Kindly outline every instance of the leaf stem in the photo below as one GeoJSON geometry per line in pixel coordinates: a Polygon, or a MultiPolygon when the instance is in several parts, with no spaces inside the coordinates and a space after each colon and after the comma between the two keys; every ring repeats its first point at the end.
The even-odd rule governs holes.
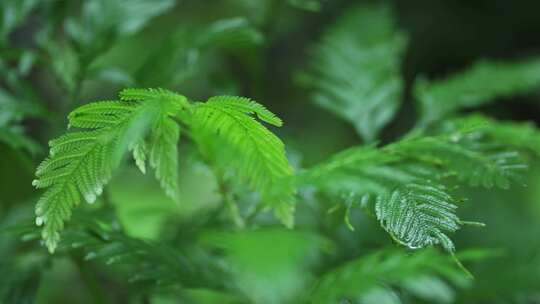
{"type": "Polygon", "coordinates": [[[474,279],[474,275],[466,268],[456,256],[454,253],[451,253],[451,256],[454,261],[457,265],[459,269],[461,269],[466,275],[469,279],[474,279]]]}
{"type": "Polygon", "coordinates": [[[227,209],[232,220],[236,227],[241,229],[245,227],[246,225],[245,221],[242,217],[239,210],[238,206],[231,193],[222,175],[216,170],[214,170],[218,185],[218,189],[220,193],[223,200],[223,203],[227,209]]]}

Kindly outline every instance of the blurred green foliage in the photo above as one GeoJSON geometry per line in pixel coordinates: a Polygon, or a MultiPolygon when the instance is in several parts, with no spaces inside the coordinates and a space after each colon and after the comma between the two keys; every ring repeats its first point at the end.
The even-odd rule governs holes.
{"type": "Polygon", "coordinates": [[[540,199],[539,134],[535,124],[540,122],[539,91],[540,22],[537,17],[538,1],[427,1],[221,0],[217,1],[173,0],[0,0],[0,273],[0,303],[476,303],[539,303],[540,297],[540,199]],[[253,98],[283,118],[283,128],[267,127],[284,141],[288,159],[297,174],[295,228],[287,229],[259,204],[261,198],[234,168],[251,174],[244,159],[215,139],[211,124],[198,141],[212,142],[205,149],[220,162],[212,166],[192,138],[182,136],[174,151],[179,164],[163,163],[162,168],[177,168],[178,198],[173,199],[160,189],[160,180],[140,173],[132,163],[120,166],[95,204],[83,204],[74,211],[54,256],[46,251],[32,210],[42,193],[31,188],[34,171],[46,154],[48,141],[65,133],[68,112],[93,100],[112,100],[123,87],[160,87],[182,93],[194,102],[218,95],[237,95],[253,98]],[[438,199],[439,190],[386,205],[376,198],[403,185],[411,187],[426,179],[442,185],[451,198],[438,199]],[[431,223],[417,202],[427,200],[439,213],[459,227],[471,218],[486,224],[486,228],[448,229],[448,222],[431,223]],[[414,239],[419,230],[408,230],[401,220],[401,214],[414,214],[410,223],[427,223],[427,230],[440,226],[444,236],[414,239]],[[226,205],[219,173],[223,173],[236,206],[226,205]],[[413,250],[398,244],[421,247],[442,242],[449,253],[434,247],[413,250]]]}

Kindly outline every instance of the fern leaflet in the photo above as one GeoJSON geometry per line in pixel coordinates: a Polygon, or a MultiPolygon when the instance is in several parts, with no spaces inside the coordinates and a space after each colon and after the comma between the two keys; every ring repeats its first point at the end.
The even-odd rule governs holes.
{"type": "Polygon", "coordinates": [[[50,142],[50,155],[36,170],[37,179],[32,184],[38,188],[48,188],[36,206],[36,223],[43,226],[42,235],[49,250],[53,252],[60,238],[59,232],[63,229],[64,222],[70,218],[72,209],[80,203],[81,196],[89,203],[94,202],[120,163],[126,151],[131,150],[137,166],[144,174],[147,160],[165,192],[175,200],[178,196],[178,141],[180,137],[180,122],[189,127],[202,152],[216,161],[216,165],[225,172],[236,171],[241,181],[246,181],[255,190],[259,191],[262,200],[273,208],[276,214],[286,225],[291,226],[293,221],[295,187],[290,181],[293,172],[286,159],[283,142],[250,115],[258,117],[262,121],[278,126],[282,124],[281,120],[261,105],[248,99],[239,97],[213,97],[206,103],[190,104],[184,96],[163,89],[125,89],[120,94],[120,101],[105,101],[88,104],[73,111],[69,116],[69,126],[84,130],[70,133],[50,142]]]}
{"type": "Polygon", "coordinates": [[[509,146],[524,151],[529,151],[540,157],[540,134],[532,122],[514,122],[496,121],[478,114],[474,114],[446,121],[441,128],[443,132],[454,132],[461,129],[472,129],[476,130],[476,138],[486,139],[496,141],[502,145],[509,146]]]}
{"type": "Polygon", "coordinates": [[[404,34],[396,30],[390,8],[385,5],[363,5],[355,8],[344,16],[323,35],[322,42],[316,47],[312,62],[311,71],[303,79],[308,86],[316,90],[314,100],[320,105],[353,124],[361,137],[368,142],[374,141],[377,135],[393,116],[399,107],[403,86],[402,80],[399,74],[402,55],[406,45],[406,39],[404,34]]]}
{"type": "Polygon", "coordinates": [[[4,143],[10,146],[14,149],[24,149],[31,153],[35,153],[41,150],[40,149],[39,145],[31,138],[25,134],[21,121],[26,118],[33,117],[43,117],[46,112],[41,106],[33,102],[28,102],[24,100],[20,100],[11,94],[6,90],[0,88],[0,142],[4,143]]]}
{"type": "Polygon", "coordinates": [[[447,127],[444,133],[433,136],[418,136],[404,139],[381,148],[376,148],[372,146],[353,148],[337,154],[328,161],[300,174],[298,178],[299,184],[315,185],[322,193],[343,198],[347,208],[359,205],[366,208],[375,199],[375,213],[383,228],[399,243],[412,248],[420,248],[440,243],[448,252],[454,252],[454,246],[447,234],[456,231],[463,223],[455,213],[457,201],[449,194],[445,185],[448,181],[446,177],[456,175],[459,179],[468,181],[471,186],[499,187],[506,188],[513,182],[520,179],[523,172],[527,167],[518,149],[510,147],[501,148],[500,143],[492,137],[484,136],[481,127],[447,127]]]}
{"type": "Polygon", "coordinates": [[[180,133],[180,129],[177,123],[168,117],[164,117],[158,120],[152,131],[151,141],[149,155],[149,160],[151,167],[155,169],[155,174],[165,192],[174,199],[178,197],[178,159],[177,142],[179,141],[180,133]]]}
{"type": "Polygon", "coordinates": [[[454,205],[454,200],[442,187],[425,184],[409,184],[404,187],[396,189],[390,193],[385,193],[377,198],[376,210],[376,214],[384,229],[398,242],[412,249],[421,248],[437,244],[441,244],[447,251],[452,252],[455,250],[453,243],[444,232],[454,232],[459,229],[460,222],[455,213],[456,205],[454,205]]]}
{"type": "MultiPolygon", "coordinates": [[[[102,192],[104,186],[110,178],[114,169],[119,165],[123,153],[128,149],[133,149],[136,143],[141,141],[146,133],[157,120],[174,112],[171,110],[180,107],[178,99],[159,99],[164,91],[150,91],[160,94],[137,101],[127,101],[125,97],[123,101],[105,101],[93,103],[80,107],[72,112],[68,117],[70,126],[87,130],[67,134],[50,142],[50,156],[41,163],[36,172],[37,179],[33,181],[33,185],[38,188],[48,188],[36,205],[36,224],[43,225],[42,236],[50,252],[54,252],[60,237],[59,232],[63,229],[65,221],[70,218],[72,209],[80,203],[81,196],[89,203],[93,203],[102,192]]],[[[126,90],[122,95],[129,96],[130,91],[126,90]]]]}
{"type": "MultiPolygon", "coordinates": [[[[367,255],[343,265],[324,274],[313,290],[311,296],[312,303],[336,303],[344,299],[361,303],[368,302],[371,297],[375,298],[377,303],[383,299],[391,299],[390,304],[397,300],[395,288],[431,303],[433,294],[418,291],[414,286],[418,283],[426,283],[426,280],[440,288],[444,289],[453,298],[453,286],[464,287],[470,283],[470,279],[462,272],[454,267],[454,262],[451,257],[442,255],[433,250],[425,250],[409,254],[395,250],[382,250],[367,255]]],[[[436,289],[431,291],[435,293],[436,289]]]]}
{"type": "Polygon", "coordinates": [[[445,79],[431,82],[423,81],[417,81],[414,88],[415,96],[419,104],[421,112],[420,124],[425,125],[437,121],[463,109],[480,106],[493,101],[497,98],[528,92],[540,87],[540,58],[532,58],[518,62],[481,61],[475,64],[469,69],[445,79]]]}
{"type": "Polygon", "coordinates": [[[293,226],[294,196],[295,191],[292,184],[286,181],[292,176],[292,170],[285,156],[284,146],[280,139],[253,118],[248,114],[256,114],[259,119],[277,126],[281,125],[281,120],[262,106],[245,98],[226,96],[212,97],[205,103],[199,103],[194,106],[192,117],[192,129],[202,149],[222,168],[234,168],[236,175],[240,180],[248,182],[251,188],[259,191],[264,202],[273,208],[275,214],[287,226],[293,226]]]}
{"type": "Polygon", "coordinates": [[[391,146],[387,149],[401,154],[407,157],[416,158],[447,168],[448,172],[456,175],[459,179],[467,182],[472,186],[482,186],[489,188],[496,186],[507,190],[512,182],[520,181],[523,173],[528,167],[518,151],[504,147],[493,141],[482,141],[477,132],[454,132],[452,135],[435,137],[423,137],[401,141],[391,146]]]}

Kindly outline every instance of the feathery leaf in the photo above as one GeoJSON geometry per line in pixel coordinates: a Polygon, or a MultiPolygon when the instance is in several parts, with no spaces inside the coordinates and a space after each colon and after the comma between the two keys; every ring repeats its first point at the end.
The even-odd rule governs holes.
{"type": "Polygon", "coordinates": [[[540,133],[537,127],[531,122],[519,122],[499,121],[477,114],[466,116],[449,120],[443,123],[440,128],[442,132],[454,132],[461,129],[473,129],[476,133],[476,137],[485,137],[489,139],[518,150],[529,151],[533,152],[536,156],[540,156],[540,133]]]}
{"type": "Polygon", "coordinates": [[[518,151],[504,147],[493,141],[481,141],[476,132],[463,132],[461,133],[454,133],[448,136],[415,138],[401,141],[388,147],[388,150],[411,158],[415,158],[438,165],[443,166],[451,173],[457,175],[460,180],[466,181],[472,186],[482,186],[489,188],[496,186],[507,190],[512,182],[520,181],[524,172],[528,167],[518,151]]]}
{"type": "MultiPolygon", "coordinates": [[[[50,155],[36,170],[37,179],[32,182],[36,188],[48,188],[36,204],[36,224],[43,227],[42,236],[50,252],[54,251],[60,238],[60,232],[64,226],[64,222],[71,217],[72,209],[80,203],[82,197],[89,203],[93,203],[102,192],[104,186],[112,176],[113,170],[117,168],[125,151],[134,148],[145,136],[152,126],[161,121],[169,121],[168,116],[174,114],[184,106],[185,97],[168,98],[172,93],[159,90],[127,90],[121,93],[123,101],[106,101],[91,103],[75,109],[69,116],[69,125],[86,130],[69,133],[50,142],[50,155]]],[[[162,153],[172,145],[170,133],[160,131],[155,134],[152,149],[151,162],[170,195],[176,193],[171,189],[176,185],[170,181],[176,176],[176,163],[169,161],[167,171],[163,170],[161,162],[162,153]]],[[[176,148],[176,142],[174,142],[174,153],[176,148]]],[[[172,139],[177,134],[173,132],[172,139]]]]}
{"type": "Polygon", "coordinates": [[[455,200],[447,193],[445,184],[450,182],[444,178],[454,174],[461,180],[465,180],[472,186],[479,186],[508,188],[511,182],[519,181],[527,166],[519,150],[511,147],[504,147],[495,139],[488,136],[479,136],[484,128],[477,126],[448,128],[444,132],[435,136],[418,136],[404,139],[381,148],[370,146],[352,148],[333,156],[330,160],[301,173],[297,178],[298,185],[313,185],[322,193],[342,199],[347,208],[358,205],[365,208],[375,199],[375,208],[376,214],[382,225],[398,242],[414,249],[440,243],[446,250],[452,252],[454,247],[451,241],[445,233],[457,230],[463,222],[455,215],[455,200]]]}
{"type": "Polygon", "coordinates": [[[364,5],[353,8],[325,33],[320,44],[316,47],[310,72],[303,79],[309,87],[315,89],[314,100],[320,105],[353,124],[361,137],[368,142],[374,141],[380,131],[392,118],[399,107],[403,85],[400,75],[400,67],[402,55],[406,45],[406,39],[404,34],[396,29],[390,7],[383,5],[364,5]]]}
{"type": "Polygon", "coordinates": [[[415,289],[409,288],[418,280],[428,278],[442,283],[451,303],[454,296],[452,287],[448,282],[457,287],[465,287],[471,282],[461,270],[457,269],[451,257],[439,254],[434,250],[425,250],[409,254],[402,251],[392,250],[382,250],[367,255],[343,265],[323,275],[323,276],[313,290],[311,297],[312,303],[336,303],[343,299],[347,299],[354,302],[367,300],[376,292],[381,297],[397,298],[393,288],[402,288],[418,298],[430,301],[430,293],[420,293],[415,289]],[[442,281],[438,278],[443,278],[447,281],[442,281]]]}
{"type": "Polygon", "coordinates": [[[158,120],[153,128],[149,146],[150,146],[149,157],[150,166],[154,168],[156,177],[160,182],[161,186],[170,197],[174,199],[178,199],[178,151],[177,147],[180,135],[180,129],[178,124],[169,117],[163,117],[158,120]]]}
{"type": "Polygon", "coordinates": [[[250,114],[256,114],[259,119],[278,126],[282,122],[272,113],[253,101],[241,97],[221,96],[209,99],[206,103],[200,103],[193,106],[192,129],[201,148],[223,167],[234,170],[238,179],[249,183],[250,187],[259,192],[264,203],[272,207],[276,216],[287,226],[292,226],[293,222],[294,200],[294,187],[288,180],[292,175],[292,170],[285,155],[284,146],[280,139],[253,118],[250,114]]]}
{"type": "Polygon", "coordinates": [[[399,243],[412,249],[417,249],[437,244],[441,244],[447,251],[452,252],[455,250],[453,243],[444,232],[454,232],[459,229],[460,222],[455,213],[456,208],[454,199],[443,188],[439,186],[427,184],[410,184],[404,187],[398,188],[391,192],[377,197],[376,214],[383,228],[399,243]]]}
{"type": "Polygon", "coordinates": [[[439,120],[461,110],[479,106],[495,101],[496,98],[525,93],[540,88],[540,58],[532,58],[518,62],[486,61],[480,61],[467,70],[444,79],[429,82],[424,80],[415,82],[414,93],[420,107],[421,113],[420,123],[425,125],[439,120]]]}

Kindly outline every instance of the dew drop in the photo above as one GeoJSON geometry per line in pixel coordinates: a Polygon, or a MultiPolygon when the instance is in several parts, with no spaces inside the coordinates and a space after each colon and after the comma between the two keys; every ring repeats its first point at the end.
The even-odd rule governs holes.
{"type": "Polygon", "coordinates": [[[44,221],[43,217],[39,216],[37,218],[36,216],[35,222],[37,226],[39,226],[43,225],[44,221]]]}
{"type": "Polygon", "coordinates": [[[95,188],[95,192],[98,196],[102,194],[103,190],[104,189],[100,186],[99,186],[95,188]]]}
{"type": "Polygon", "coordinates": [[[138,159],[134,162],[136,162],[136,165],[140,171],[144,174],[146,174],[146,169],[145,162],[139,159],[138,159]]]}
{"type": "Polygon", "coordinates": [[[409,249],[414,250],[420,249],[422,247],[419,245],[414,245],[410,243],[407,243],[406,245],[409,249]]]}
{"type": "Polygon", "coordinates": [[[55,251],[57,247],[57,241],[55,240],[47,240],[45,243],[46,247],[47,246],[49,253],[53,254],[55,251]]]}
{"type": "Polygon", "coordinates": [[[85,194],[84,197],[87,203],[92,204],[94,203],[96,199],[96,195],[89,193],[91,194],[85,194]]]}

